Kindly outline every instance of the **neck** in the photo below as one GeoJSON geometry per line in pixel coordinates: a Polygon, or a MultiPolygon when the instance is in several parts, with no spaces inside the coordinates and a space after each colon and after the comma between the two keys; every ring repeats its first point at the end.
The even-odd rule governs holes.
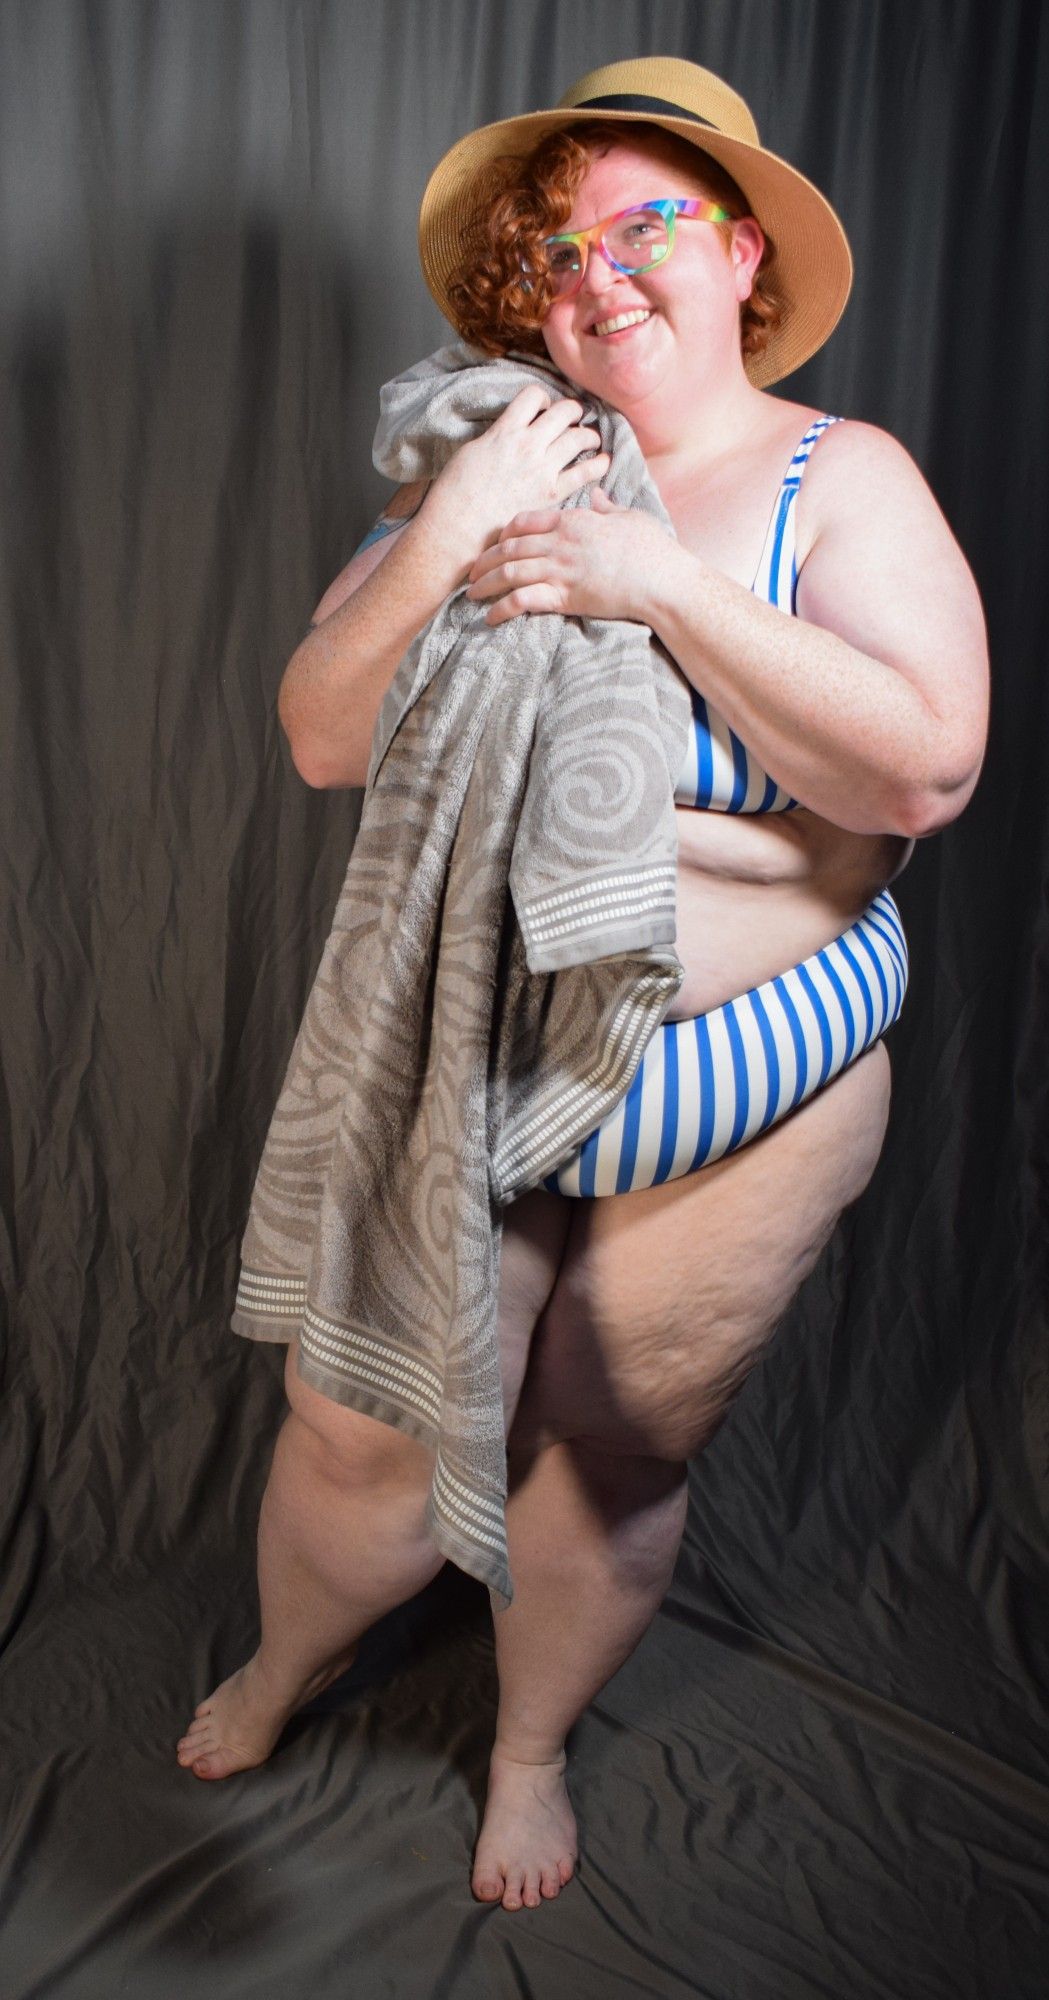
{"type": "Polygon", "coordinates": [[[739,369],[715,380],[683,385],[675,381],[665,381],[635,402],[619,405],[633,428],[649,468],[656,474],[672,475],[675,469],[705,467],[734,451],[759,432],[765,420],[768,397],[749,382],[740,364],[739,369]]]}

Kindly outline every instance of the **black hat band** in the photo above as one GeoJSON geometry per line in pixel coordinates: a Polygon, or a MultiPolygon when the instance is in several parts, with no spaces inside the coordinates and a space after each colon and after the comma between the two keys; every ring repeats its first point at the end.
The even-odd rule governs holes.
{"type": "Polygon", "coordinates": [[[657,97],[634,93],[619,93],[580,101],[579,105],[563,109],[604,109],[626,111],[653,111],[684,118],[716,130],[720,129],[713,122],[674,103],[657,97]]]}

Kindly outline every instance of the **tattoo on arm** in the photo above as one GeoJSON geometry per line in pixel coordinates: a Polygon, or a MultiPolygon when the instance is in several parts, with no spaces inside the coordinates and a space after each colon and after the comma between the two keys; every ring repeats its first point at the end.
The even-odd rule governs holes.
{"type": "MultiPolygon", "coordinates": [[[[351,559],[380,540],[402,529],[418,511],[427,492],[430,481],[422,481],[410,486],[401,488],[379,515],[375,523],[352,553],[351,559]]],[[[310,631],[315,630],[326,621],[313,618],[310,622],[310,631]]]]}

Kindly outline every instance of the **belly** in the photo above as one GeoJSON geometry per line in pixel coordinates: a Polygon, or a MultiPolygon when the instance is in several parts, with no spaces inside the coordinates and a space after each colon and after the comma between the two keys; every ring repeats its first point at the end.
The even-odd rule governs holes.
{"type": "Polygon", "coordinates": [[[673,1021],[702,1013],[780,973],[830,943],[855,920],[904,863],[907,838],[896,834],[855,834],[839,828],[804,808],[784,814],[742,816],[678,807],[677,950],[686,976],[665,1018],[673,1021]]]}

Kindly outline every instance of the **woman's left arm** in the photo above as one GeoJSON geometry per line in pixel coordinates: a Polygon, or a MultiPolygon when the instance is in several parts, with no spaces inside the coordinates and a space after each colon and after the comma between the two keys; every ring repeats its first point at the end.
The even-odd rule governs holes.
{"type": "Polygon", "coordinates": [[[776,779],[811,810],[851,831],[928,835],[959,816],[976,786],[986,743],[990,683],[986,631],[980,598],[971,571],[923,476],[902,445],[875,426],[855,422],[833,426],[808,464],[804,488],[816,532],[797,580],[796,617],[792,619],[673,544],[677,555],[655,572],[645,617],[685,672],[776,779]]]}
{"type": "Polygon", "coordinates": [[[690,553],[649,515],[614,506],[595,488],[591,508],[518,516],[474,567],[472,595],[497,597],[489,622],[531,611],[632,618],[652,627],[693,685],[707,697],[767,771],[799,802],[848,831],[926,835],[956,819],[974,790],[986,746],[989,692],[986,626],[973,575],[922,474],[903,446],[878,427],[853,420],[830,427],[808,464],[801,493],[814,531],[811,548],[799,571],[794,619],[690,553]]]}

